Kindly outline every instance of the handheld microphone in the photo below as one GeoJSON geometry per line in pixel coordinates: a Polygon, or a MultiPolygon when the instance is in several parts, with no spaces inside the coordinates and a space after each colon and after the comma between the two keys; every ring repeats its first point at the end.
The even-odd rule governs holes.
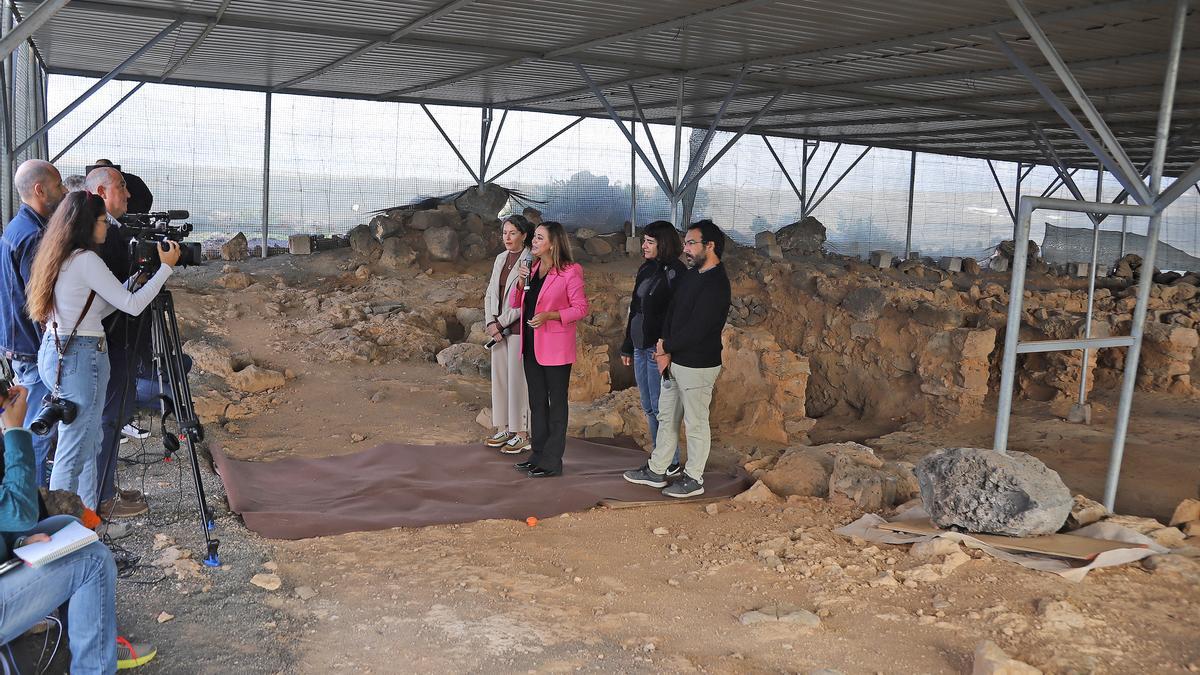
{"type": "Polygon", "coordinates": [[[531,287],[530,285],[532,273],[531,267],[532,263],[532,254],[530,249],[526,248],[522,254],[519,264],[524,264],[529,266],[529,271],[524,282],[524,291],[526,292],[530,291],[531,287]]]}

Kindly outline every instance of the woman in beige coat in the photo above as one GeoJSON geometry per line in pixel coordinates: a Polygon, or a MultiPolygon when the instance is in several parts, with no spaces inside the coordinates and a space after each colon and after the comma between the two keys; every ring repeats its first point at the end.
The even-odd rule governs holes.
{"type": "Polygon", "coordinates": [[[534,226],[522,216],[513,214],[502,222],[502,236],[505,248],[496,258],[484,297],[485,330],[494,344],[491,349],[491,384],[493,424],[496,428],[495,434],[486,439],[485,444],[506,454],[516,454],[530,449],[528,392],[523,369],[519,328],[520,310],[510,307],[507,301],[518,281],[518,267],[523,259],[527,264],[530,258],[529,249],[534,226]]]}

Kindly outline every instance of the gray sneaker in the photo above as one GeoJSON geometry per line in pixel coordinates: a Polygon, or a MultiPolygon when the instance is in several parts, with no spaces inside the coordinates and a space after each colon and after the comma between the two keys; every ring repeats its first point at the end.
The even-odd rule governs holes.
{"type": "Polygon", "coordinates": [[[631,483],[657,488],[665,487],[667,483],[665,476],[661,474],[654,473],[647,464],[638,469],[624,472],[623,476],[625,480],[631,483]]]}
{"type": "Polygon", "coordinates": [[[698,481],[684,474],[682,479],[678,480],[661,491],[664,496],[676,498],[686,498],[700,495],[704,493],[703,485],[698,481]]]}

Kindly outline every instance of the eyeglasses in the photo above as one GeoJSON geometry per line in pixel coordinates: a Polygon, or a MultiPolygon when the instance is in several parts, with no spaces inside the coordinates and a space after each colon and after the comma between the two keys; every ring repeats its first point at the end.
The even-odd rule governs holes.
{"type": "Polygon", "coordinates": [[[683,242],[687,246],[702,245],[703,242],[700,240],[694,240],[688,239],[683,242]]]}

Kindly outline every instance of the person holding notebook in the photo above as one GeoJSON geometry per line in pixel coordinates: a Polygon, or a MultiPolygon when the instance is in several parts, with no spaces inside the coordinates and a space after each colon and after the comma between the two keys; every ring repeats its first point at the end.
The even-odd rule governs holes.
{"type": "MultiPolygon", "coordinates": [[[[71,656],[71,674],[111,673],[116,670],[139,666],[154,658],[157,649],[145,644],[133,644],[117,636],[115,602],[116,567],[111,554],[102,542],[96,541],[37,568],[19,564],[0,574],[0,644],[6,644],[66,604],[71,656]]],[[[7,361],[0,360],[0,389],[6,389],[0,405],[0,422],[3,426],[4,450],[3,478],[0,482],[0,561],[6,563],[13,558],[13,548],[51,540],[51,535],[77,520],[69,516],[53,516],[39,521],[41,511],[35,479],[34,456],[31,433],[23,426],[28,403],[26,388],[17,385],[7,386],[13,380],[7,361]]]]}

